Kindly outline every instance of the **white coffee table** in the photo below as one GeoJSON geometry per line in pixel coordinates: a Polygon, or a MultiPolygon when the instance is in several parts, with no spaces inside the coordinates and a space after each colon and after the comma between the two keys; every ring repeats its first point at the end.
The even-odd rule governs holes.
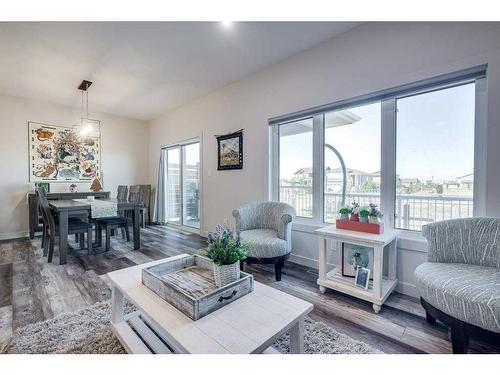
{"type": "Polygon", "coordinates": [[[141,279],[142,268],[164,262],[168,259],[176,259],[189,256],[183,254],[178,256],[148,263],[108,273],[112,283],[112,302],[111,323],[113,331],[128,353],[194,353],[198,354],[219,353],[225,354],[236,353],[242,354],[272,352],[270,345],[285,333],[290,332],[290,347],[292,353],[303,353],[304,318],[313,308],[312,304],[257,282],[254,283],[254,291],[224,307],[196,321],[193,321],[142,284],[141,279]],[[131,314],[124,314],[123,305],[124,297],[139,309],[131,314]]]}

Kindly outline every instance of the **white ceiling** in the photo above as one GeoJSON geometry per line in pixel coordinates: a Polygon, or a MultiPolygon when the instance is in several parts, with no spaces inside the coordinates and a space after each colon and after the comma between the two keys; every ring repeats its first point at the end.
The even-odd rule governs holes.
{"type": "Polygon", "coordinates": [[[89,91],[90,111],[105,112],[143,120],[150,120],[170,110],[238,79],[333,37],[358,25],[350,22],[261,22],[235,23],[228,28],[214,22],[172,22],[150,23],[137,22],[103,23],[0,23],[0,94],[48,100],[53,102],[76,107],[80,106],[81,98],[77,87],[83,78],[95,82],[89,91]]]}

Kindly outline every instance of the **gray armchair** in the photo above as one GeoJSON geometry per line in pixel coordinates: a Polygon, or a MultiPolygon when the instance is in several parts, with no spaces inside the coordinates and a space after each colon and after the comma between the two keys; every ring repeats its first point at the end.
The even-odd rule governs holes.
{"type": "Polygon", "coordinates": [[[416,284],[421,296],[421,302],[426,310],[428,322],[434,323],[438,319],[451,328],[453,353],[467,353],[469,336],[500,342],[500,218],[469,218],[443,221],[423,226],[423,234],[428,242],[428,262],[420,265],[415,271],[416,284]]]}
{"type": "MultiPolygon", "coordinates": [[[[284,261],[288,258],[291,251],[291,226],[296,214],[295,209],[291,206],[285,203],[277,202],[257,202],[244,205],[232,212],[236,222],[236,232],[240,239],[247,245],[248,251],[248,256],[244,263],[275,264],[275,279],[280,282],[284,261]]],[[[243,268],[243,261],[240,266],[243,268]]]]}

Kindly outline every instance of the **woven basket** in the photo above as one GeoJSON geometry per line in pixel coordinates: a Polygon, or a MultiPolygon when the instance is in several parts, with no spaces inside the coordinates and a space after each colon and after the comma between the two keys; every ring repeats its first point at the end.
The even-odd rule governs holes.
{"type": "Polygon", "coordinates": [[[216,286],[221,287],[237,280],[240,278],[240,270],[239,261],[238,261],[230,265],[225,265],[221,266],[214,263],[213,267],[214,269],[214,277],[216,286]]]}

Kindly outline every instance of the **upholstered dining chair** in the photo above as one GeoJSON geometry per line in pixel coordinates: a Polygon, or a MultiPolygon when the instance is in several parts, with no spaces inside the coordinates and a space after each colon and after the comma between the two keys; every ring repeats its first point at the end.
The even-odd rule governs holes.
{"type": "Polygon", "coordinates": [[[289,257],[291,250],[291,232],[292,222],[296,216],[296,212],[294,208],[286,203],[276,202],[257,202],[244,205],[232,212],[236,222],[236,232],[242,242],[246,244],[248,252],[247,258],[239,264],[243,270],[244,263],[250,264],[254,263],[261,264],[274,264],[275,268],[275,277],[277,281],[280,281],[285,260],[289,257]]]}

